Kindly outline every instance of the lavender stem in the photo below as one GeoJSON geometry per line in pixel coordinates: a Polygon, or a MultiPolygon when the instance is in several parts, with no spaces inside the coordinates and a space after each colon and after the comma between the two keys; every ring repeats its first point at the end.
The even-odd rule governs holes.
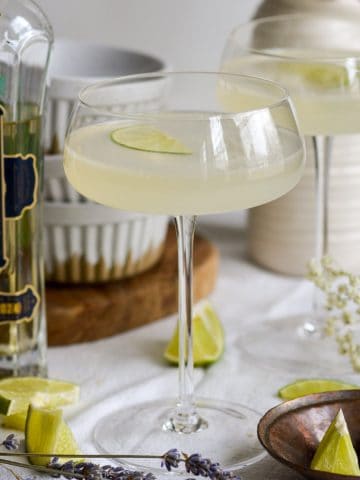
{"type": "MultiPolygon", "coordinates": [[[[29,464],[26,464],[19,462],[8,460],[0,459],[0,464],[9,465],[27,469],[34,470],[39,472],[46,473],[58,476],[59,474],[59,470],[48,467],[29,464]]],[[[82,480],[85,478],[83,475],[81,475],[69,472],[62,471],[61,474],[62,475],[66,477],[79,479],[82,480]]]]}

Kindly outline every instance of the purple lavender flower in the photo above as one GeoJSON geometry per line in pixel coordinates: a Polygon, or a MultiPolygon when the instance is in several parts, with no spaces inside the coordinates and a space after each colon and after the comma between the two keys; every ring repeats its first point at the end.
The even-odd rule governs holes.
{"type": "Polygon", "coordinates": [[[185,466],[187,473],[191,473],[197,476],[199,475],[205,477],[209,476],[208,474],[211,463],[209,459],[204,458],[199,454],[196,453],[186,457],[185,462],[185,466]]]}
{"type": "Polygon", "coordinates": [[[161,463],[161,467],[165,466],[168,471],[171,471],[172,468],[178,468],[180,460],[181,460],[181,455],[179,451],[175,448],[173,448],[166,452],[162,457],[163,459],[161,463]]]}
{"type": "Polygon", "coordinates": [[[218,463],[211,462],[208,458],[204,458],[199,454],[196,453],[186,457],[185,460],[185,468],[187,473],[191,473],[197,476],[209,477],[212,480],[240,480],[240,477],[233,473],[222,469],[218,463]]]}
{"type": "Polygon", "coordinates": [[[15,450],[19,448],[20,443],[18,439],[17,440],[14,434],[9,434],[4,440],[1,444],[2,445],[8,450],[15,450]]]}
{"type": "Polygon", "coordinates": [[[58,459],[54,457],[48,466],[59,471],[59,476],[66,473],[67,478],[73,478],[69,476],[73,474],[75,478],[81,477],[85,480],[105,480],[103,479],[112,480],[156,480],[156,477],[151,473],[146,473],[138,471],[134,471],[128,470],[121,466],[104,465],[102,466],[89,462],[74,463],[73,461],[69,461],[63,464],[58,463],[58,459]]]}
{"type": "Polygon", "coordinates": [[[212,463],[209,468],[209,470],[208,474],[210,479],[213,480],[218,480],[222,478],[225,473],[220,466],[220,464],[218,463],[212,463]]]}

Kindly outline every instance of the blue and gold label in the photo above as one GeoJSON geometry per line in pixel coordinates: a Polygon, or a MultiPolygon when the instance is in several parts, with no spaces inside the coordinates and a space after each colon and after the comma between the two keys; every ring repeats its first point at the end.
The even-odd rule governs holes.
{"type": "Polygon", "coordinates": [[[39,307],[40,301],[39,295],[31,285],[27,285],[22,291],[15,293],[0,292],[0,323],[8,323],[31,320],[39,307]]]}
{"type": "Polygon", "coordinates": [[[16,155],[4,155],[4,175],[6,188],[5,201],[5,217],[8,219],[20,219],[25,210],[33,208],[36,203],[37,197],[37,187],[38,179],[36,167],[36,159],[34,155],[30,154],[25,156],[18,154],[16,155]]]}
{"type": "Polygon", "coordinates": [[[4,116],[5,112],[4,108],[0,104],[0,272],[7,268],[8,262],[8,258],[5,251],[6,240],[5,235],[5,206],[6,190],[5,179],[4,156],[4,116]]]}
{"type": "MultiPolygon", "coordinates": [[[[9,155],[4,152],[5,148],[4,135],[4,123],[5,109],[0,104],[0,273],[10,267],[11,263],[6,251],[7,239],[6,237],[9,221],[16,221],[21,219],[25,211],[31,209],[35,206],[37,201],[38,179],[36,160],[36,156],[32,154],[23,155],[22,153],[18,153],[9,155]]],[[[24,289],[13,292],[8,292],[0,291],[0,323],[7,323],[27,321],[31,320],[34,316],[39,307],[40,301],[39,295],[32,285],[26,285],[24,289]]]]}
{"type": "Polygon", "coordinates": [[[24,155],[20,153],[9,155],[4,154],[4,119],[5,111],[4,107],[0,105],[0,177],[1,175],[0,187],[0,272],[7,268],[9,261],[6,252],[6,226],[5,219],[11,219],[16,220],[20,219],[25,211],[34,207],[37,201],[38,177],[36,162],[36,157],[32,154],[24,155]]]}

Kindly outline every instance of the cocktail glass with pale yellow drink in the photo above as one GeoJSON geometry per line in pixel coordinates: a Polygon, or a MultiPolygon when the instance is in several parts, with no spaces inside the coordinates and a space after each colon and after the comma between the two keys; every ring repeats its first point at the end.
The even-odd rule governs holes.
{"type": "MultiPolygon", "coordinates": [[[[178,72],[127,77],[89,87],[80,93],[80,99],[74,111],[65,144],[64,165],[67,178],[79,192],[93,200],[118,209],[174,216],[178,241],[179,287],[179,390],[177,399],[147,401],[141,404],[129,405],[101,420],[95,430],[95,438],[99,449],[109,452],[124,451],[134,453],[163,452],[173,447],[188,453],[199,451],[205,456],[219,460],[230,470],[252,462],[263,456],[256,438],[255,429],[258,417],[257,413],[236,403],[236,399],[194,399],[192,341],[192,248],[196,215],[238,210],[265,203],[284,194],[295,186],[302,174],[304,162],[303,145],[286,91],[272,82],[232,74],[210,73],[182,73],[178,72]],[[240,108],[241,99],[254,98],[253,102],[246,100],[246,107],[240,108]]],[[[157,468],[157,460],[146,459],[139,466],[157,468]]],[[[139,465],[135,459],[132,465],[139,465]]]]}
{"type": "MultiPolygon", "coordinates": [[[[221,63],[221,71],[260,76],[277,82],[285,86],[289,91],[297,113],[300,131],[311,140],[315,161],[316,215],[314,257],[318,260],[329,252],[328,204],[329,198],[329,174],[332,139],[339,136],[360,134],[360,24],[348,17],[317,16],[304,14],[278,16],[255,20],[238,27],[231,33],[224,50],[221,63]]],[[[245,348],[252,356],[277,368],[296,369],[310,373],[330,371],[334,373],[350,368],[345,361],[337,356],[335,341],[323,336],[324,316],[322,301],[315,295],[311,312],[294,316],[290,315],[268,323],[261,331],[257,330],[247,337],[245,348]]]]}

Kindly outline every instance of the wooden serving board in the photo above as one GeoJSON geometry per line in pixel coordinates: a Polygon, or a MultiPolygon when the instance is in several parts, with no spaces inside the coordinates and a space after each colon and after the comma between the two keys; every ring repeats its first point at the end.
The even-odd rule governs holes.
{"type": "MultiPolygon", "coordinates": [[[[166,240],[164,253],[159,263],[150,270],[130,278],[111,283],[81,286],[75,285],[48,285],[46,293],[48,332],[49,345],[63,345],[94,340],[113,335],[154,321],[177,311],[177,247],[174,229],[170,228],[166,240]]],[[[197,236],[194,245],[194,300],[197,301],[209,295],[215,285],[218,270],[219,256],[217,249],[208,241],[197,236]]]]}

